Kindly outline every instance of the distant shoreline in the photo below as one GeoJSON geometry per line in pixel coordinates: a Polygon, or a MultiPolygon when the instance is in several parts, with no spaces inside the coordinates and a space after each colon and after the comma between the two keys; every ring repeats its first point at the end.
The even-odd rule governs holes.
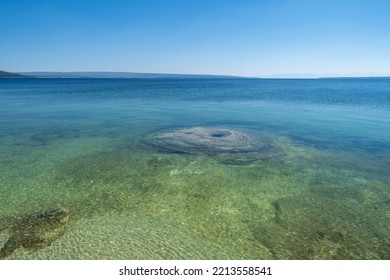
{"type": "Polygon", "coordinates": [[[172,78],[176,79],[185,78],[191,78],[214,79],[218,79],[225,78],[232,79],[243,78],[247,78],[245,77],[225,75],[195,74],[176,74],[154,73],[147,73],[125,72],[18,72],[18,74],[30,76],[38,78],[122,78],[126,79],[143,78],[172,78]]]}
{"type": "Polygon", "coordinates": [[[367,76],[357,77],[351,76],[331,77],[248,77],[242,76],[222,75],[200,74],[177,74],[155,73],[122,72],[91,72],[93,71],[85,72],[19,72],[15,73],[0,71],[0,78],[40,78],[57,79],[61,78],[68,79],[105,79],[109,78],[116,79],[275,79],[273,80],[282,79],[389,79],[390,76],[367,76]]]}

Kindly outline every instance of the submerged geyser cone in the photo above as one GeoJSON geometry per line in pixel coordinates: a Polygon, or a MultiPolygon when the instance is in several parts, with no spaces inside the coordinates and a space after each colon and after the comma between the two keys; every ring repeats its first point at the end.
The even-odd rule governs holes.
{"type": "Polygon", "coordinates": [[[224,153],[243,153],[256,152],[262,150],[266,147],[265,141],[261,137],[243,132],[239,130],[223,128],[197,127],[193,127],[189,128],[183,128],[163,131],[149,135],[145,139],[145,143],[160,151],[171,152],[195,154],[197,153],[214,155],[224,153]]]}

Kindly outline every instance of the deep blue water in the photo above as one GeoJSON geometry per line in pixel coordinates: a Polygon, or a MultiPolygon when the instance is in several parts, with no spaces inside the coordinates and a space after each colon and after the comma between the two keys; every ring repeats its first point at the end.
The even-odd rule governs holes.
{"type": "Polygon", "coordinates": [[[285,103],[326,105],[361,106],[375,108],[390,109],[389,85],[390,78],[364,78],[356,79],[352,78],[344,79],[338,79],[1,79],[1,86],[2,98],[16,99],[22,97],[28,100],[32,98],[50,101],[63,101],[63,97],[67,101],[83,101],[94,102],[118,99],[124,100],[133,99],[174,102],[185,101],[225,102],[230,101],[265,101],[285,103]]]}
{"type": "Polygon", "coordinates": [[[198,123],[238,123],[259,129],[278,130],[295,137],[304,138],[305,134],[321,135],[323,141],[333,141],[342,142],[346,145],[364,145],[368,149],[388,149],[390,144],[390,78],[354,79],[232,79],[222,80],[200,79],[0,79],[0,120],[4,127],[15,122],[41,121],[45,123],[78,120],[126,122],[135,125],[137,121],[132,122],[129,117],[141,120],[143,126],[150,118],[150,124],[157,118],[166,125],[192,125],[198,123]]]}

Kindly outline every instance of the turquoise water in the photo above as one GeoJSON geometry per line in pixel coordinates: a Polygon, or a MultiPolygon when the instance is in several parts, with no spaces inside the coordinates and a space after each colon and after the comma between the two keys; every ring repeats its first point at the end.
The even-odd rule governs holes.
{"type": "Polygon", "coordinates": [[[65,231],[59,237],[39,248],[19,245],[6,259],[390,259],[390,79],[167,79],[0,79],[0,248],[22,230],[21,221],[27,215],[63,208],[70,214],[65,231]],[[221,155],[173,153],[155,150],[143,144],[143,139],[152,133],[178,128],[195,126],[232,129],[259,134],[267,140],[273,149],[256,160],[245,161],[246,154],[239,155],[240,161],[226,161],[221,155]]]}

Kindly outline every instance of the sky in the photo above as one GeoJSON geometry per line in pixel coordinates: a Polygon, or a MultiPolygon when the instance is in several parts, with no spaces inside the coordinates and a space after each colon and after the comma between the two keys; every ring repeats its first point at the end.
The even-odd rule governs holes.
{"type": "Polygon", "coordinates": [[[12,72],[37,71],[114,71],[160,73],[218,74],[259,77],[368,76],[390,76],[390,1],[386,0],[198,0],[6,0],[0,0],[0,70],[12,72]]]}

